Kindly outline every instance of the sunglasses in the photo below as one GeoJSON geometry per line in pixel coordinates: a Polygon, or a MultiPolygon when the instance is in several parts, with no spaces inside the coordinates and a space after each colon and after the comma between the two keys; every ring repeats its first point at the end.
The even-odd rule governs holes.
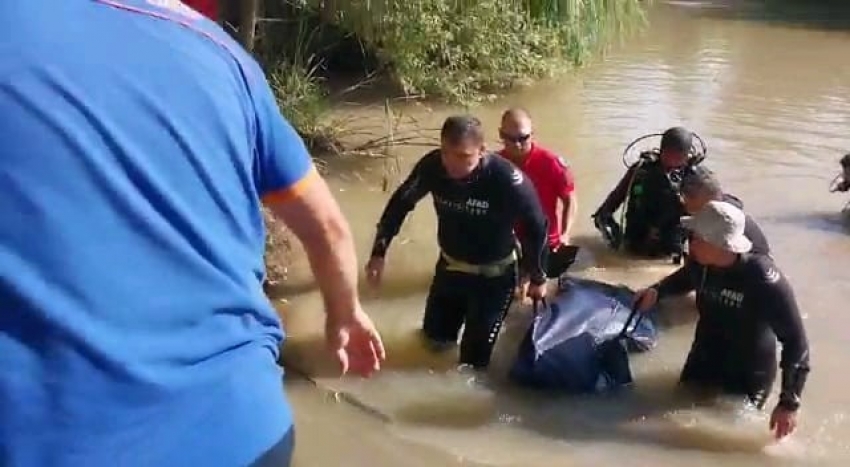
{"type": "Polygon", "coordinates": [[[517,135],[516,136],[510,135],[500,130],[499,135],[503,141],[515,143],[525,143],[531,136],[531,134],[517,135]]]}

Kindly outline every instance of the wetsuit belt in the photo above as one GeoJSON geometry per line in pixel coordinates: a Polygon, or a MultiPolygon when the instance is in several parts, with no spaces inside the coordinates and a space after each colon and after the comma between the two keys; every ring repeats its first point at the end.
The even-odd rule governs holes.
{"type": "Polygon", "coordinates": [[[472,264],[451,257],[444,252],[440,254],[445,261],[447,271],[457,272],[475,275],[480,275],[486,277],[497,277],[505,274],[514,264],[517,260],[516,252],[512,251],[510,255],[500,260],[483,264],[472,264]]]}

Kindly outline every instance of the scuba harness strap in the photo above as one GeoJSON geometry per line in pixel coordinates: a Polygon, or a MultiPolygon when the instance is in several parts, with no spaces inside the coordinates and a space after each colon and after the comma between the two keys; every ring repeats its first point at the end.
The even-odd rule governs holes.
{"type": "Polygon", "coordinates": [[[606,243],[612,250],[617,251],[623,246],[624,240],[624,230],[626,223],[626,217],[627,207],[631,201],[633,187],[638,174],[642,167],[642,165],[650,159],[642,154],[639,160],[628,169],[632,172],[625,189],[626,196],[623,202],[623,208],[620,209],[620,219],[619,224],[614,218],[612,214],[605,213],[604,215],[597,214],[592,217],[595,228],[599,231],[606,243]]]}

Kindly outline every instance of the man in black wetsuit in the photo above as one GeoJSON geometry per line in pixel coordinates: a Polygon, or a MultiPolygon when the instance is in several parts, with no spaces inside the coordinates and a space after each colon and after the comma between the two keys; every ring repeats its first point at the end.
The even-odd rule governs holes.
{"type": "Polygon", "coordinates": [[[423,334],[436,349],[444,349],[456,344],[460,328],[465,326],[460,346],[460,363],[482,368],[487,366],[504,317],[511,303],[518,276],[513,228],[518,223],[523,226],[522,269],[531,279],[527,295],[536,300],[543,299],[546,289],[545,263],[547,223],[533,186],[527,177],[511,163],[495,154],[485,154],[483,129],[478,119],[470,116],[454,116],[446,120],[441,131],[441,148],[425,155],[391,197],[379,221],[370,259],[366,267],[368,280],[377,286],[383,272],[385,254],[392,239],[398,232],[406,216],[425,195],[431,193],[438,219],[438,243],[441,251],[427,300],[423,322],[423,334]]]}
{"type": "MultiPolygon", "coordinates": [[[[680,188],[683,206],[687,213],[693,215],[705,206],[709,201],[724,201],[734,205],[739,209],[743,210],[743,202],[738,198],[724,191],[716,175],[708,168],[701,166],[697,166],[683,176],[680,188]]],[[[745,234],[752,244],[751,253],[770,255],[769,243],[765,235],[754,219],[750,215],[746,215],[745,234]]]]}
{"type": "Polygon", "coordinates": [[[619,248],[621,243],[629,253],[651,257],[671,256],[679,260],[682,252],[682,241],[678,221],[683,214],[678,188],[682,171],[688,167],[693,140],[693,132],[681,127],[675,127],[667,130],[662,136],[659,155],[642,155],[640,160],[629,169],[592,217],[598,229],[611,232],[609,242],[614,249],[619,248]],[[625,226],[618,225],[613,215],[627,199],[625,214],[625,226]],[[621,234],[623,226],[626,231],[621,234]]]}
{"type": "Polygon", "coordinates": [[[691,232],[690,257],[694,260],[653,286],[637,293],[637,307],[642,310],[650,309],[660,297],[682,294],[695,289],[699,314],[693,343],[680,377],[682,385],[746,396],[758,409],[763,407],[776,377],[776,340],[781,341],[781,390],[778,403],[771,416],[770,427],[780,439],[796,428],[796,415],[809,370],[809,345],[794,294],[788,281],[768,255],[752,253],[752,244],[745,235],[745,214],[733,205],[720,201],[711,201],[692,217],[683,219],[681,224],[691,232]]]}

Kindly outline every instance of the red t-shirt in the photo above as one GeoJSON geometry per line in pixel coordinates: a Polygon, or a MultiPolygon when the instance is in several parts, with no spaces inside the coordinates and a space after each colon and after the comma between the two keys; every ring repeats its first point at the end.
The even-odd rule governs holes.
{"type": "MultiPolygon", "coordinates": [[[[550,151],[534,143],[529,154],[519,167],[531,180],[537,192],[543,210],[548,220],[548,241],[550,247],[555,247],[560,244],[561,226],[558,217],[558,200],[571,194],[575,188],[573,174],[564,160],[550,151]]],[[[518,235],[522,235],[519,225],[516,230],[518,235]]],[[[500,151],[500,155],[504,156],[504,151],[500,151]]]]}
{"type": "Polygon", "coordinates": [[[183,0],[183,3],[214,21],[218,21],[218,0],[183,0]]]}

